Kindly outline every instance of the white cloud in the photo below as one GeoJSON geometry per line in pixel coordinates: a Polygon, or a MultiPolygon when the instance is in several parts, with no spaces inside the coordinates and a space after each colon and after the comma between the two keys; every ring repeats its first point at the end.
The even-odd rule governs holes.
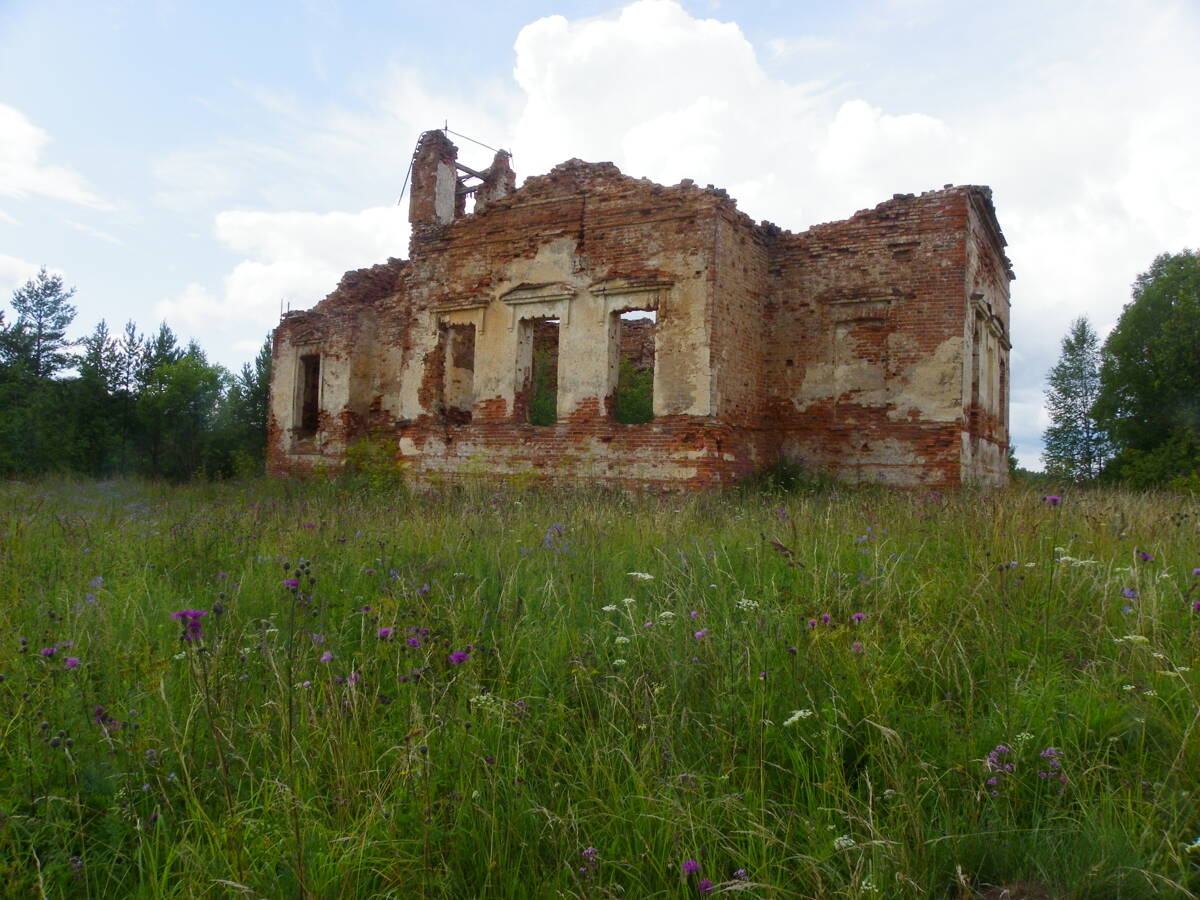
{"type": "MultiPolygon", "coordinates": [[[[293,309],[310,307],[335,288],[345,271],[384,262],[389,256],[402,256],[407,245],[408,225],[405,211],[395,206],[368,209],[357,213],[263,212],[227,211],[216,216],[215,235],[224,245],[245,258],[234,266],[217,292],[197,283],[188,284],[179,294],[158,304],[157,314],[183,332],[227,344],[237,335],[243,336],[236,346],[246,344],[245,333],[259,334],[274,326],[282,304],[293,309]]],[[[228,355],[216,347],[216,358],[228,355]]]]}
{"type": "Polygon", "coordinates": [[[23,285],[39,271],[39,267],[31,262],[12,256],[0,254],[0,295],[6,300],[15,290],[23,285]]]}
{"type": "Polygon", "coordinates": [[[124,246],[125,242],[118,238],[106,232],[83,223],[67,220],[66,223],[69,227],[108,243],[119,246],[124,246]]]}
{"type": "Polygon", "coordinates": [[[66,167],[46,164],[41,161],[43,151],[50,140],[46,132],[32,123],[19,109],[0,103],[0,195],[21,199],[31,196],[43,196],[97,209],[111,209],[112,205],[92,192],[81,175],[66,167]]]}

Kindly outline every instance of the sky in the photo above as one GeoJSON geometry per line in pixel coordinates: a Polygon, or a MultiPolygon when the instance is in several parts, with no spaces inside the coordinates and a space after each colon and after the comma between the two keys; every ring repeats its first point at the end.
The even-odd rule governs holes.
{"type": "MultiPolygon", "coordinates": [[[[1193,0],[1012,0],[1003,4],[925,0],[845,0],[838,2],[692,0],[459,2],[445,7],[402,0],[184,3],[173,0],[0,0],[0,299],[45,265],[77,288],[75,336],[88,334],[102,318],[116,331],[129,319],[151,332],[161,320],[231,369],[252,358],[284,308],[308,308],[332,290],[344,271],[407,255],[408,225],[399,199],[417,135],[441,125],[511,152],[519,181],[569,158],[615,162],[625,173],[671,185],[685,178],[725,188],[745,212],[793,231],[849,216],[893,196],[957,184],[989,184],[1017,278],[1012,287],[1012,437],[1023,466],[1039,469],[1045,381],[1071,320],[1086,314],[1103,337],[1116,323],[1134,280],[1161,253],[1200,247],[1200,53],[1200,4],[1193,0]]],[[[486,167],[492,152],[457,138],[463,162],[486,167]]]]}

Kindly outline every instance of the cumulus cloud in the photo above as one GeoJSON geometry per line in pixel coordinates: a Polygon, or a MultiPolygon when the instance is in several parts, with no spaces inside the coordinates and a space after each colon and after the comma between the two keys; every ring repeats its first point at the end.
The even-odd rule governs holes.
{"type": "Polygon", "coordinates": [[[31,262],[12,256],[0,254],[0,295],[7,299],[15,290],[23,285],[38,272],[39,267],[31,262]]]}
{"type": "Polygon", "coordinates": [[[30,121],[19,109],[0,103],[0,195],[21,199],[31,196],[42,196],[96,209],[111,209],[112,205],[98,196],[89,189],[83,176],[67,167],[42,162],[43,151],[50,142],[49,135],[30,121]]]}
{"type": "Polygon", "coordinates": [[[169,324],[187,333],[227,342],[231,335],[264,332],[275,324],[281,307],[309,308],[334,288],[345,271],[368,266],[402,254],[407,242],[408,228],[406,213],[396,206],[367,209],[356,213],[267,212],[227,211],[216,216],[215,235],[220,242],[244,259],[235,265],[217,290],[193,282],[176,295],[159,303],[157,311],[169,324]]]}

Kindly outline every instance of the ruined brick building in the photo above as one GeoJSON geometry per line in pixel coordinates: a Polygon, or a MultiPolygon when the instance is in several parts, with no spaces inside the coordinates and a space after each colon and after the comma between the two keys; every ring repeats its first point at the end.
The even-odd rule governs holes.
{"type": "Polygon", "coordinates": [[[1003,483],[1007,478],[1010,266],[988,188],[962,185],[894,198],[844,220],[793,233],[746,217],[724,191],[683,182],[668,187],[623,175],[613,164],[569,161],[517,188],[507,153],[482,172],[462,166],[446,133],[431,130],[418,143],[411,174],[409,258],[347,273],[337,288],[310,311],[288,313],[275,331],[268,464],[276,474],[340,464],[350,443],[369,437],[382,441],[412,477],[521,474],[639,484],[717,485],[729,483],[783,459],[852,480],[928,487],[1003,483]],[[645,387],[644,414],[628,414],[624,381],[641,375],[645,387]]]}

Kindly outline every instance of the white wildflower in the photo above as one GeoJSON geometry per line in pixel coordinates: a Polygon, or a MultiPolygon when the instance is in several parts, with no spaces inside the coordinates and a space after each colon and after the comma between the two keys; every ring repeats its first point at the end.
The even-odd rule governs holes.
{"type": "Polygon", "coordinates": [[[621,635],[614,638],[614,643],[619,645],[630,644],[630,638],[626,636],[621,635]]]}
{"type": "Polygon", "coordinates": [[[627,573],[630,576],[638,580],[646,581],[653,580],[654,576],[648,573],[632,571],[627,573]]]}
{"type": "Polygon", "coordinates": [[[622,667],[627,664],[627,660],[623,658],[617,658],[619,659],[614,659],[612,663],[614,667],[622,667]]]}
{"type": "Polygon", "coordinates": [[[1183,673],[1190,672],[1192,668],[1185,666],[1178,666],[1175,670],[1179,673],[1183,673]]]}
{"type": "Polygon", "coordinates": [[[1154,690],[1145,690],[1143,696],[1149,697],[1156,697],[1158,693],[1154,690]]]}
{"type": "Polygon", "coordinates": [[[602,611],[609,612],[616,612],[618,608],[615,604],[609,604],[602,607],[602,611]]]}
{"type": "Polygon", "coordinates": [[[494,694],[488,693],[481,693],[469,698],[469,705],[474,709],[497,713],[503,713],[504,702],[501,698],[494,694]]]}
{"type": "Polygon", "coordinates": [[[636,602],[635,598],[630,597],[622,599],[622,603],[628,606],[633,606],[636,602]]]}
{"type": "Polygon", "coordinates": [[[1023,747],[1033,739],[1034,735],[1028,731],[1024,731],[1017,735],[1014,742],[1019,748],[1023,747]]]}
{"type": "Polygon", "coordinates": [[[757,610],[759,606],[758,602],[748,598],[742,598],[737,601],[737,607],[744,611],[750,611],[757,610]]]}
{"type": "Polygon", "coordinates": [[[783,723],[784,727],[790,727],[800,720],[809,718],[814,715],[813,710],[809,709],[800,709],[794,711],[783,723]]]}
{"type": "Polygon", "coordinates": [[[1144,644],[1149,643],[1149,639],[1143,635],[1137,634],[1124,635],[1123,640],[1126,642],[1134,644],[1144,644]]]}
{"type": "Polygon", "coordinates": [[[1132,684],[1126,684],[1122,686],[1122,690],[1128,692],[1136,690],[1136,685],[1132,684]]]}
{"type": "Polygon", "coordinates": [[[664,622],[668,622],[672,619],[675,618],[676,614],[669,610],[664,610],[658,614],[658,619],[664,622]]]}
{"type": "Polygon", "coordinates": [[[850,835],[840,835],[834,839],[833,846],[835,850],[846,850],[855,847],[857,842],[850,835]]]}
{"type": "Polygon", "coordinates": [[[1151,654],[1153,658],[1163,660],[1161,659],[1166,659],[1166,655],[1160,652],[1154,652],[1151,654]]]}

